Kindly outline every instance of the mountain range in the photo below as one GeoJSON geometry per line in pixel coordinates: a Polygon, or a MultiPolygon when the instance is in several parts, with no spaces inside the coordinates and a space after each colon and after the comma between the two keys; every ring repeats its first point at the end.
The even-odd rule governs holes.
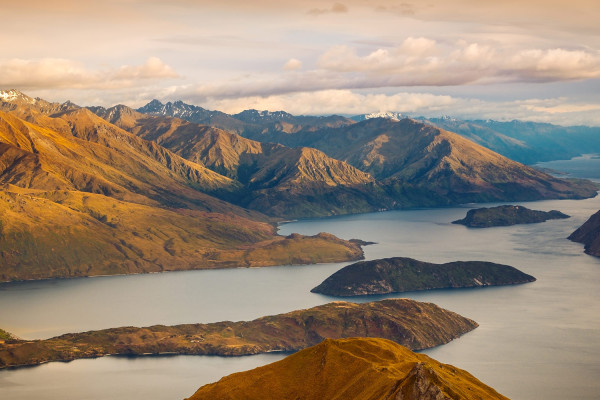
{"type": "MultiPolygon", "coordinates": [[[[359,122],[334,116],[340,123],[335,126],[322,126],[315,122],[318,118],[298,117],[294,120],[290,114],[279,112],[265,115],[262,134],[255,136],[253,127],[236,132],[263,142],[274,142],[295,148],[308,147],[319,149],[332,158],[343,161],[370,175],[377,183],[367,190],[372,196],[367,201],[370,205],[380,208],[393,208],[447,205],[468,202],[531,200],[546,198],[589,197],[594,195],[595,187],[557,179],[504,157],[457,134],[418,120],[403,118],[398,114],[389,114],[386,119],[374,115],[359,122]],[[273,122],[275,118],[294,124],[295,130],[273,129],[273,122]]],[[[261,121],[260,113],[254,111],[253,125],[261,121]]],[[[229,116],[242,122],[238,114],[229,116]]],[[[160,111],[154,111],[152,115],[159,115],[160,111]]]]}
{"type": "MultiPolygon", "coordinates": [[[[562,126],[546,123],[513,120],[504,122],[491,120],[464,120],[448,116],[436,118],[415,117],[414,119],[457,134],[513,160],[526,164],[532,164],[543,161],[569,159],[579,155],[600,152],[600,127],[576,126],[562,126]]],[[[291,140],[292,134],[346,126],[372,119],[381,118],[399,121],[409,116],[398,112],[380,112],[353,116],[349,118],[338,116],[318,117],[294,116],[282,111],[273,112],[250,110],[231,115],[216,111],[211,111],[179,101],[164,103],[154,100],[137,110],[141,112],[154,115],[175,116],[189,121],[217,127],[260,141],[281,143],[289,146],[298,145],[297,139],[291,140]],[[247,116],[252,115],[251,121],[247,116]]]]}
{"type": "Polygon", "coordinates": [[[338,261],[363,257],[359,245],[324,234],[311,237],[296,235],[285,237],[277,235],[271,219],[263,214],[245,209],[213,196],[212,192],[238,191],[239,183],[200,164],[185,159],[157,144],[134,135],[104,120],[87,109],[68,104],[54,104],[12,91],[0,94],[0,281],[148,272],[185,269],[275,265],[338,261]]]}
{"type": "Polygon", "coordinates": [[[3,262],[0,280],[31,279],[186,269],[326,262],[361,258],[359,243],[343,241],[330,235],[280,237],[272,224],[278,219],[300,218],[413,207],[449,205],[464,202],[530,200],[557,198],[579,198],[595,196],[597,187],[590,182],[558,179],[503,157],[456,134],[415,120],[368,119],[359,123],[343,117],[296,117],[284,112],[260,112],[252,110],[235,115],[213,112],[179,102],[163,105],[155,100],[140,110],[162,115],[145,114],[125,106],[82,108],[70,102],[54,103],[13,91],[0,91],[0,258],[3,262]],[[203,125],[160,113],[218,119],[220,126],[203,125]],[[236,129],[245,134],[253,131],[260,141],[237,135],[236,129]],[[262,140],[277,135],[279,144],[262,140]],[[237,128],[222,130],[235,121],[237,128]]]}

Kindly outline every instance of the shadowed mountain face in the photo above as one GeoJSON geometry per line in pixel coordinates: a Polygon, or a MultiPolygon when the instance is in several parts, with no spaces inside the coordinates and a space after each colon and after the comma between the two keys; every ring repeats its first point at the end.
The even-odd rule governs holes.
{"type": "Polygon", "coordinates": [[[344,162],[330,157],[318,150],[310,148],[290,148],[278,144],[257,142],[223,130],[196,124],[176,118],[143,115],[122,105],[108,109],[93,109],[103,118],[143,138],[148,139],[168,148],[187,159],[201,164],[236,181],[239,185],[239,191],[221,191],[215,194],[230,202],[271,215],[288,218],[364,212],[390,207],[393,202],[376,184],[371,176],[344,162]]]}
{"type": "Polygon", "coordinates": [[[580,227],[567,238],[567,239],[584,244],[586,253],[595,256],[600,257],[600,211],[599,211],[593,215],[580,227]]]}
{"type": "Polygon", "coordinates": [[[217,382],[202,386],[189,400],[228,399],[268,400],[283,399],[379,400],[390,399],[417,400],[484,399],[507,399],[465,371],[448,364],[442,364],[422,354],[417,354],[393,342],[383,339],[351,338],[353,339],[328,340],[292,355],[280,361],[249,371],[229,375],[217,382]]]}
{"type": "Polygon", "coordinates": [[[14,97],[4,96],[0,116],[0,280],[31,279],[145,272],[182,269],[258,266],[353,259],[360,258],[362,253],[357,245],[329,236],[283,238],[275,235],[275,230],[265,215],[242,208],[212,196],[213,192],[230,193],[240,191],[241,184],[198,163],[184,159],[154,142],[142,139],[108,122],[87,110],[70,105],[56,114],[46,114],[62,107],[47,107],[49,103],[14,92],[14,97]],[[304,255],[310,246],[318,250],[309,256],[304,255]]]}
{"type": "Polygon", "coordinates": [[[393,340],[414,350],[428,348],[446,343],[476,328],[477,324],[471,320],[432,304],[406,299],[390,299],[376,302],[358,304],[345,302],[334,302],[304,310],[298,310],[283,314],[263,317],[252,321],[232,322],[228,321],[205,324],[190,324],[171,326],[158,325],[144,328],[126,327],[68,334],[45,340],[12,340],[0,345],[0,367],[33,365],[49,361],[65,361],[80,358],[98,357],[108,354],[119,354],[136,355],[170,353],[200,355],[236,356],[276,351],[297,351],[319,343],[325,338],[366,337],[381,337],[393,340]]]}
{"type": "MultiPolygon", "coordinates": [[[[327,154],[316,153],[321,161],[316,163],[311,158],[312,168],[301,168],[301,159],[289,151],[271,144],[246,143],[238,136],[226,137],[226,132],[163,119],[162,133],[157,134],[156,121],[149,121],[144,128],[130,128],[144,137],[159,141],[169,141],[168,147],[189,159],[200,160],[214,169],[246,182],[253,193],[243,196],[240,205],[281,216],[302,216],[421,206],[441,206],[467,202],[533,200],[547,198],[578,198],[594,196],[597,188],[591,183],[560,180],[508,159],[450,132],[411,119],[395,120],[377,118],[335,128],[304,130],[290,134],[281,132],[273,137],[279,142],[295,147],[314,147],[327,154]],[[293,171],[304,170],[305,183],[311,181],[311,190],[305,184],[292,186],[292,191],[285,186],[270,185],[267,191],[252,184],[259,182],[285,182],[280,171],[290,171],[289,162],[293,171]],[[356,178],[357,173],[346,168],[343,174],[340,170],[341,163],[331,167],[331,159],[340,160],[369,175],[376,182],[356,178]],[[347,177],[324,185],[325,177],[305,172],[318,170],[337,171],[334,175],[347,177]],[[260,166],[274,166],[260,171],[260,166]],[[302,207],[310,202],[312,207],[302,207]]],[[[254,112],[248,112],[249,120],[268,118],[254,112]]],[[[269,118],[288,118],[286,114],[274,115],[269,118]]]]}
{"type": "Polygon", "coordinates": [[[295,137],[304,145],[318,148],[330,156],[342,160],[371,175],[385,186],[389,194],[405,204],[420,205],[440,205],[470,202],[524,200],[551,198],[578,198],[595,196],[594,184],[561,180],[501,156],[458,135],[411,119],[395,120],[376,118],[338,129],[330,129],[316,133],[295,137]]]}

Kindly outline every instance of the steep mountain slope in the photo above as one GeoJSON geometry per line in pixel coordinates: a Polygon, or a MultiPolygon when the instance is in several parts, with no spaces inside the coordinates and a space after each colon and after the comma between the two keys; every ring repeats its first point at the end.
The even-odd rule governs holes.
{"type": "Polygon", "coordinates": [[[207,194],[216,191],[226,192],[238,190],[238,183],[199,164],[186,160],[153,142],[144,140],[109,123],[85,109],[77,108],[48,116],[34,107],[21,104],[12,111],[0,113],[0,280],[33,279],[185,269],[306,263],[360,258],[363,254],[357,245],[324,234],[309,238],[298,236],[278,237],[264,215],[241,208],[207,194]],[[14,114],[27,116],[27,122],[14,114]],[[316,250],[307,255],[308,247],[316,250]]]}
{"type": "Polygon", "coordinates": [[[593,215],[580,227],[568,237],[568,239],[576,242],[583,243],[586,253],[594,256],[600,257],[600,211],[599,211],[593,215]]]}
{"type": "MultiPolygon", "coordinates": [[[[270,131],[269,135],[257,137],[262,141],[267,138],[292,147],[313,147],[323,151],[329,156],[350,164],[375,178],[377,183],[367,187],[372,196],[362,196],[355,210],[364,210],[367,204],[373,209],[424,206],[435,206],[469,202],[504,201],[522,201],[549,198],[578,198],[595,196],[596,189],[592,183],[560,180],[505,158],[456,134],[410,119],[397,120],[377,118],[335,128],[304,130],[291,134],[281,131],[270,131]]],[[[518,142],[506,136],[505,141],[518,142]]],[[[255,113],[246,114],[260,118],[255,113]]]]}
{"type": "MultiPolygon", "coordinates": [[[[31,170],[20,163],[11,164],[1,173],[4,178],[2,182],[22,187],[31,187],[29,176],[32,170],[36,177],[43,173],[59,184],[32,187],[39,189],[63,189],[105,194],[122,200],[137,201],[147,204],[149,199],[168,205],[187,206],[191,205],[207,211],[236,211],[233,207],[197,190],[209,191],[219,189],[235,188],[235,182],[195,163],[189,162],[152,142],[142,140],[112,125],[85,109],[78,109],[59,114],[60,118],[52,118],[68,126],[68,132],[58,132],[50,128],[24,121],[9,114],[0,111],[0,139],[5,145],[5,152],[15,153],[25,151],[30,163],[35,162],[38,167],[31,170]]],[[[241,210],[236,210],[240,215],[248,214],[241,210]]],[[[49,118],[42,115],[42,122],[49,118]]]]}
{"type": "Polygon", "coordinates": [[[383,339],[352,338],[335,340],[328,339],[317,345],[287,357],[280,361],[249,371],[229,375],[217,382],[202,386],[189,400],[216,399],[244,399],[253,400],[286,399],[373,400],[396,399],[410,400],[491,399],[507,399],[465,371],[448,364],[442,364],[422,354],[417,354],[393,342],[383,339]]]}
{"type": "Polygon", "coordinates": [[[206,355],[236,356],[276,351],[296,351],[319,343],[325,338],[339,338],[360,336],[385,338],[393,340],[414,350],[433,347],[450,341],[476,328],[477,323],[433,304],[406,299],[389,299],[383,301],[359,304],[343,302],[334,302],[308,309],[259,318],[252,321],[231,322],[227,321],[205,324],[190,324],[171,326],[160,325],[142,328],[126,327],[68,334],[45,340],[15,340],[0,346],[0,368],[12,366],[33,365],[48,361],[65,361],[80,358],[98,357],[108,354],[138,355],[168,353],[206,355]]]}
{"type": "Polygon", "coordinates": [[[557,179],[499,155],[460,136],[411,119],[395,120],[377,118],[364,121],[344,128],[334,129],[304,135],[302,145],[315,147],[335,158],[346,161],[361,170],[367,172],[386,185],[391,195],[408,204],[428,206],[467,202],[529,200],[549,198],[578,198],[595,196],[596,188],[589,182],[576,182],[557,179]]]}
{"type": "Polygon", "coordinates": [[[236,204],[272,215],[289,218],[371,211],[388,207],[392,200],[385,197],[369,175],[341,161],[334,159],[315,149],[303,148],[292,149],[276,144],[256,142],[219,129],[191,123],[176,118],[149,116],[134,111],[124,106],[119,106],[109,109],[94,109],[96,113],[109,121],[142,137],[153,141],[172,150],[185,158],[202,164],[213,170],[238,181],[244,189],[233,192],[218,192],[220,197],[236,204]]]}

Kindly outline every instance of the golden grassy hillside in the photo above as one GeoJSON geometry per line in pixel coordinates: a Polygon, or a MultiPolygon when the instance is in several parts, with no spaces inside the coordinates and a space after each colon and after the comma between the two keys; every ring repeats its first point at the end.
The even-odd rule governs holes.
{"type": "Polygon", "coordinates": [[[103,195],[73,191],[38,191],[6,190],[0,193],[0,281],[168,271],[179,270],[236,267],[252,267],[337,261],[362,258],[362,251],[359,245],[324,234],[309,237],[298,235],[286,237],[276,236],[272,225],[251,220],[240,216],[186,209],[170,209],[120,201],[103,195]]]}
{"type": "Polygon", "coordinates": [[[402,346],[388,340],[375,338],[351,338],[335,340],[328,339],[317,345],[294,354],[280,361],[249,371],[229,375],[217,382],[201,387],[189,400],[229,399],[264,400],[296,399],[311,400],[384,400],[391,399],[414,400],[475,400],[508,399],[465,371],[448,364],[443,364],[422,354],[416,354],[402,346]]]}
{"type": "Polygon", "coordinates": [[[40,111],[36,99],[31,107],[23,104],[9,112],[0,111],[0,281],[146,272],[186,269],[273,265],[339,261],[359,258],[363,255],[358,245],[328,236],[282,238],[276,235],[266,216],[234,205],[210,195],[213,191],[234,192],[240,187],[238,183],[197,163],[186,160],[153,142],[142,139],[111,124],[86,109],[71,108],[49,116],[40,111]]]}

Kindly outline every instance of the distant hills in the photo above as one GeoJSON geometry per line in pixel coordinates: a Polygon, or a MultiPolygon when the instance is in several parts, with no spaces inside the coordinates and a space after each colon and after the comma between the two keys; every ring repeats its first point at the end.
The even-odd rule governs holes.
{"type": "Polygon", "coordinates": [[[216,382],[201,387],[189,400],[236,399],[261,400],[304,399],[384,400],[389,399],[417,400],[476,399],[503,400],[507,399],[465,371],[448,364],[443,364],[423,354],[417,354],[393,342],[384,339],[366,338],[351,338],[335,340],[328,339],[317,345],[289,356],[280,361],[248,371],[229,375],[216,382]]]}
{"type": "Polygon", "coordinates": [[[141,109],[158,115],[145,114],[125,106],[82,108],[70,102],[53,103],[12,90],[0,92],[0,258],[3,262],[0,280],[78,276],[159,271],[178,269],[269,265],[355,259],[362,257],[358,245],[322,234],[310,238],[277,236],[272,223],[277,219],[302,218],[413,207],[450,205],[464,202],[529,200],[592,197],[597,189],[591,182],[558,179],[510,160],[453,133],[416,120],[368,119],[359,123],[343,117],[296,117],[284,112],[247,111],[231,116],[178,102],[165,105],[155,101],[141,109]],[[201,124],[162,114],[219,121],[220,127],[201,124]],[[246,135],[257,135],[259,141],[236,134],[236,130],[246,135]],[[308,255],[303,253],[309,245],[316,249],[308,255]],[[222,130],[235,122],[235,128],[222,130]],[[273,144],[269,138],[280,138],[273,144]]]}
{"type": "MultiPolygon", "coordinates": [[[[414,119],[457,134],[513,160],[526,164],[533,164],[538,162],[567,159],[584,154],[600,153],[600,127],[574,126],[566,127],[552,124],[522,121],[466,120],[446,116],[438,118],[415,117],[414,119]]],[[[381,112],[357,115],[350,118],[339,116],[316,117],[306,116],[294,116],[283,111],[273,112],[250,110],[237,114],[231,115],[216,111],[211,111],[179,101],[164,104],[156,99],[137,110],[146,114],[178,117],[189,121],[217,127],[256,140],[267,142],[275,142],[294,147],[299,145],[296,139],[292,139],[295,133],[311,132],[327,128],[337,128],[376,118],[399,120],[406,119],[407,115],[397,112],[381,112]]]]}
{"type": "Polygon", "coordinates": [[[583,154],[600,153],[600,127],[573,126],[566,127],[545,123],[528,122],[518,121],[503,122],[488,120],[465,121],[452,118],[435,118],[423,120],[444,129],[460,134],[466,138],[516,161],[528,164],[545,161],[569,159],[583,154]]]}

